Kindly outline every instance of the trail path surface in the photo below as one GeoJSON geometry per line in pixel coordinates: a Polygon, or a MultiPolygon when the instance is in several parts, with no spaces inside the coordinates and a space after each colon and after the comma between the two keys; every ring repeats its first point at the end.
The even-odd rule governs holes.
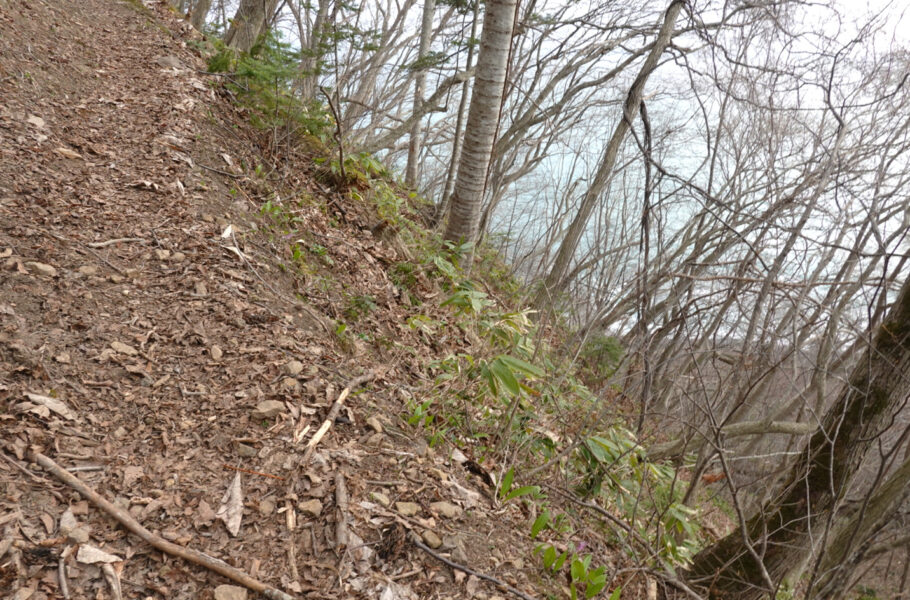
{"type": "Polygon", "coordinates": [[[237,165],[253,156],[252,144],[230,124],[231,107],[213,90],[194,46],[200,35],[160,4],[103,0],[0,0],[0,598],[63,598],[58,565],[64,563],[70,598],[114,598],[102,569],[80,553],[91,546],[116,556],[115,572],[125,598],[234,598],[225,578],[153,549],[29,459],[31,451],[44,453],[161,538],[205,552],[299,598],[487,598],[509,595],[487,582],[444,565],[406,540],[409,530],[450,559],[528,590],[527,535],[511,533],[528,516],[496,508],[485,485],[423,442],[398,417],[433,343],[405,353],[402,348],[420,343],[402,322],[403,303],[385,273],[399,251],[364,233],[369,222],[330,232],[325,209],[298,215],[310,235],[331,250],[334,271],[351,295],[369,293],[379,306],[365,322],[376,338],[396,341],[367,347],[357,338],[342,347],[332,329],[341,297],[300,283],[278,269],[268,236],[257,234],[259,196],[237,165]],[[302,461],[306,444],[348,381],[372,371],[377,377],[355,388],[308,465],[302,461]]]}

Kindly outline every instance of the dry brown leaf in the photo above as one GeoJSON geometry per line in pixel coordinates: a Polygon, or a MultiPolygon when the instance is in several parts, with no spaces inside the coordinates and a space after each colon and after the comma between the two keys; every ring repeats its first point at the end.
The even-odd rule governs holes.
{"type": "Polygon", "coordinates": [[[42,512],[39,517],[46,530],[49,536],[54,531],[55,525],[55,520],[48,513],[42,512]]]}
{"type": "Polygon", "coordinates": [[[241,483],[241,474],[237,472],[234,479],[222,498],[221,505],[216,513],[216,517],[223,521],[231,535],[235,537],[239,534],[242,519],[243,503],[243,499],[241,483]]]}
{"type": "Polygon", "coordinates": [[[69,420],[76,420],[77,416],[61,401],[47,396],[31,393],[26,393],[25,396],[33,403],[45,408],[46,410],[40,410],[33,405],[31,407],[25,406],[29,403],[24,403],[19,406],[23,409],[45,417],[50,415],[45,411],[49,410],[69,420]]]}
{"type": "Polygon", "coordinates": [[[80,544],[76,559],[77,561],[86,564],[111,563],[123,561],[120,557],[106,552],[98,548],[88,544],[80,544]]]}
{"type": "Polygon", "coordinates": [[[125,354],[131,356],[137,355],[138,351],[130,345],[123,343],[119,341],[115,341],[110,344],[112,349],[120,353],[125,354]]]}
{"type": "Polygon", "coordinates": [[[197,526],[210,524],[216,517],[216,513],[205,500],[200,500],[198,507],[197,507],[195,523],[197,526]]]}

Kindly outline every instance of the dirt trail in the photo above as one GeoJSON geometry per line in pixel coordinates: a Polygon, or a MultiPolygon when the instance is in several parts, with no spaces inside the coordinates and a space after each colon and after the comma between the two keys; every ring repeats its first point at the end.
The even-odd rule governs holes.
{"type": "Polygon", "coordinates": [[[237,165],[251,147],[224,117],[232,110],[213,90],[193,47],[199,35],[160,4],[101,0],[0,0],[0,598],[63,598],[57,572],[63,556],[71,598],[113,598],[99,567],[76,559],[75,546],[95,546],[122,559],[115,564],[126,598],[211,598],[224,578],[159,552],[134,537],[63,484],[28,461],[28,449],[42,451],[164,539],[206,552],[298,597],[430,598],[493,597],[507,593],[443,565],[404,539],[410,529],[450,559],[526,588],[528,548],[513,528],[511,511],[489,520],[494,506],[484,485],[429,448],[397,418],[427,347],[408,354],[399,347],[410,343],[399,299],[384,270],[397,253],[353,222],[333,244],[322,210],[299,215],[299,221],[332,252],[334,270],[352,293],[370,293],[380,307],[367,322],[375,332],[402,343],[365,347],[358,339],[342,348],[331,329],[339,297],[314,291],[278,270],[266,236],[257,234],[257,199],[249,196],[237,165]],[[304,446],[347,381],[374,368],[381,375],[354,393],[308,466],[300,464],[304,446]],[[242,523],[235,537],[215,514],[237,472],[242,476],[242,523]],[[348,507],[337,502],[338,475],[346,480],[348,507]],[[342,545],[335,534],[344,520],[352,536],[342,545]]]}

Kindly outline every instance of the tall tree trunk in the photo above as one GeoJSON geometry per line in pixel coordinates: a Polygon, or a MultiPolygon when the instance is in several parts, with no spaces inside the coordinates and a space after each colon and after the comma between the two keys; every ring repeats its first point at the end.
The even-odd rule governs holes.
{"type": "Polygon", "coordinates": [[[516,10],[517,0],[488,0],[485,9],[482,34],[475,79],[464,139],[464,143],[451,205],[451,213],[445,233],[445,239],[455,241],[475,242],[477,236],[486,176],[491,156],[504,88],[510,45],[516,10]]]}
{"type": "Polygon", "coordinates": [[[852,574],[865,558],[875,554],[875,549],[871,542],[873,534],[883,529],[889,520],[893,519],[910,494],[910,459],[907,459],[875,492],[862,507],[839,528],[825,545],[823,558],[820,565],[818,582],[815,588],[814,598],[840,598],[842,593],[846,591],[852,574]]]}
{"type": "MultiPolygon", "coordinates": [[[[415,88],[413,106],[415,112],[419,111],[422,106],[426,79],[426,67],[423,63],[428,53],[432,36],[435,0],[424,0],[421,29],[417,62],[417,73],[415,79],[415,88]]],[[[410,134],[405,177],[405,182],[408,187],[416,190],[419,173],[418,162],[421,147],[422,125],[423,119],[417,119],[412,126],[410,134]]]]}
{"type": "MultiPolygon", "coordinates": [[[[453,145],[445,183],[441,198],[436,207],[433,219],[435,226],[439,226],[447,217],[451,199],[454,189],[455,178],[462,148],[462,129],[470,91],[469,81],[465,80],[462,84],[461,96],[459,102],[453,139],[453,145]]],[[[479,13],[479,1],[474,7],[469,44],[466,62],[465,70],[470,71],[472,67],[475,46],[473,42],[476,36],[479,13]]]]}
{"type": "Polygon", "coordinates": [[[535,302],[538,307],[548,304],[552,293],[560,291],[566,286],[565,276],[593,210],[610,181],[619,150],[640,105],[644,88],[648,78],[657,66],[658,60],[669,43],[673,34],[676,20],[684,4],[681,0],[673,0],[665,14],[657,37],[627,95],[624,105],[623,114],[616,126],[606,147],[599,167],[592,183],[585,194],[578,212],[569,227],[557,253],[554,263],[535,302]]]}
{"type": "Polygon", "coordinates": [[[709,587],[713,597],[755,599],[771,592],[794,566],[801,564],[811,549],[812,537],[837,507],[870,446],[889,425],[893,414],[910,394],[910,379],[904,375],[910,368],[910,279],[907,279],[896,302],[872,337],[872,343],[865,351],[834,404],[826,415],[819,430],[811,437],[806,448],[792,468],[780,492],[741,528],[701,552],[695,558],[688,577],[691,581],[709,587]]]}
{"type": "Polygon", "coordinates": [[[306,49],[301,60],[298,86],[302,99],[311,100],[316,97],[316,91],[323,52],[324,39],[326,34],[325,27],[329,9],[330,0],[318,0],[317,10],[306,49]]]}
{"type": "Polygon", "coordinates": [[[224,38],[225,44],[242,52],[248,52],[252,49],[259,37],[265,30],[267,19],[271,18],[277,7],[278,0],[241,0],[239,7],[224,38]]]}
{"type": "Polygon", "coordinates": [[[193,7],[191,15],[191,23],[197,31],[202,31],[213,0],[198,0],[193,7]]]}

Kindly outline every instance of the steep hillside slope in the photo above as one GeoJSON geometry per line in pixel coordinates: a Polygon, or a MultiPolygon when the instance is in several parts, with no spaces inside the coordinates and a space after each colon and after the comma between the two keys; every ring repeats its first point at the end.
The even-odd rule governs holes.
{"type": "MultiPolygon", "coordinates": [[[[526,533],[527,517],[516,504],[501,508],[484,481],[442,452],[434,450],[399,418],[423,380],[421,365],[450,348],[470,344],[462,333],[433,338],[406,324],[413,302],[390,279],[390,270],[406,253],[363,206],[350,206],[289,157],[284,165],[259,165],[257,132],[245,129],[233,106],[214,91],[195,48],[198,34],[160,3],[108,0],[0,0],[0,596],[16,598],[114,598],[110,581],[119,577],[123,598],[237,598],[227,578],[161,551],[142,541],[35,461],[47,456],[161,539],[221,559],[262,583],[300,598],[492,598],[539,586],[526,533]],[[287,223],[293,222],[303,256],[288,258],[287,223]],[[310,457],[305,448],[328,415],[332,426],[310,457]],[[444,565],[429,550],[500,583],[444,565]],[[280,187],[309,202],[285,205],[275,191],[280,187]],[[92,546],[117,557],[100,563],[85,554],[92,546]],[[329,407],[350,393],[336,414],[329,407]]],[[[410,293],[436,307],[440,290],[417,273],[410,293]]]]}

